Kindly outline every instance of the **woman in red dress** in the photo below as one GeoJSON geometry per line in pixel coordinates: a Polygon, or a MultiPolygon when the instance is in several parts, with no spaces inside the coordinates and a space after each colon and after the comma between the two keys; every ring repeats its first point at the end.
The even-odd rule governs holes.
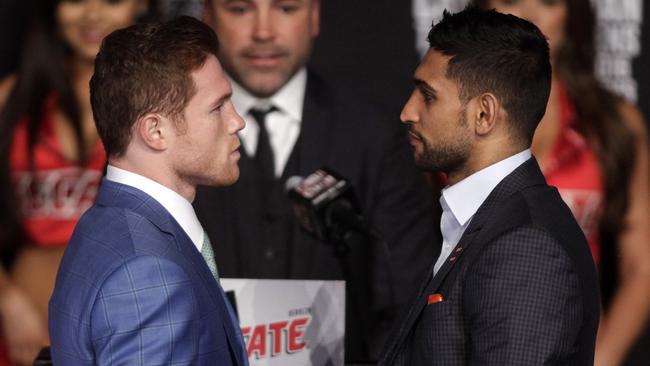
{"type": "Polygon", "coordinates": [[[152,8],[147,0],[78,0],[44,1],[34,1],[32,22],[27,35],[17,73],[0,82],[0,211],[0,252],[2,256],[0,273],[0,365],[31,365],[38,351],[49,343],[47,331],[47,306],[54,284],[56,272],[66,244],[79,217],[93,202],[106,160],[103,148],[97,134],[91,112],[88,83],[93,72],[94,59],[103,38],[112,31],[132,24],[138,16],[150,15],[152,8]]]}

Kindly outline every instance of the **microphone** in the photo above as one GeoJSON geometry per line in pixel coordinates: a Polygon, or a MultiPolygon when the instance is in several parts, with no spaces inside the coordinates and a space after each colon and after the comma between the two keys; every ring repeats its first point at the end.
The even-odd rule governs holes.
{"type": "MultiPolygon", "coordinates": [[[[376,319],[370,317],[367,307],[368,299],[373,299],[374,306],[381,311],[389,311],[396,306],[392,285],[386,287],[377,284],[390,284],[394,279],[390,252],[386,243],[378,232],[365,222],[361,214],[351,182],[327,167],[322,167],[305,178],[293,176],[286,181],[285,187],[293,208],[296,219],[304,231],[331,246],[332,254],[338,261],[340,269],[346,282],[346,293],[349,294],[350,314],[359,321],[363,339],[369,339],[371,326],[376,319]]],[[[368,343],[363,345],[367,348],[371,346],[368,343]]]]}
{"type": "Polygon", "coordinates": [[[345,239],[346,235],[351,232],[366,231],[366,225],[358,207],[357,200],[350,182],[334,171],[326,167],[322,167],[304,179],[298,176],[293,176],[288,179],[285,185],[286,190],[291,201],[295,216],[301,227],[310,234],[322,241],[329,242],[339,242],[345,239]]]}

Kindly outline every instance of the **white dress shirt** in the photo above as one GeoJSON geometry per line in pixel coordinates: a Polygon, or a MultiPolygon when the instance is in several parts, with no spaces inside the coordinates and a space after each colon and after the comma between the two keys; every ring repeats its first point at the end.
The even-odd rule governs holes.
{"type": "Polygon", "coordinates": [[[266,115],[266,125],[274,158],[275,170],[275,177],[281,176],[295,144],[300,132],[307,77],[306,69],[302,68],[277,92],[268,99],[258,99],[235,82],[231,81],[233,90],[232,101],[237,112],[242,116],[246,123],[245,128],[238,133],[248,156],[254,157],[257,147],[259,127],[257,122],[248,111],[254,108],[265,110],[272,106],[278,109],[266,115]]]}
{"type": "Polygon", "coordinates": [[[204,231],[198,219],[190,202],[174,191],[150,179],[135,173],[122,169],[116,167],[109,164],[107,170],[106,179],[118,183],[130,186],[138,189],[149,195],[164,207],[178,223],[200,252],[204,241],[204,231]]]}
{"type": "Polygon", "coordinates": [[[443,211],[440,224],[443,238],[443,243],[440,255],[434,266],[434,276],[442,266],[456,246],[474,215],[495,187],[507,176],[532,156],[529,148],[489,166],[467,177],[454,185],[446,187],[442,190],[440,201],[443,211]]]}

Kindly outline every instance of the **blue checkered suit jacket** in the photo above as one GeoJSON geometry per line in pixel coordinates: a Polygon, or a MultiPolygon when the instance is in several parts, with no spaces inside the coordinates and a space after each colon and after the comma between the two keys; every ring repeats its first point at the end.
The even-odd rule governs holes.
{"type": "Polygon", "coordinates": [[[453,366],[476,365],[551,365],[584,366],[593,365],[595,339],[599,315],[599,298],[595,267],[583,234],[555,188],[548,186],[535,159],[531,158],[499,183],[477,211],[454,251],[434,276],[429,273],[406,316],[395,330],[378,365],[383,366],[401,366],[436,365],[453,366]],[[443,301],[428,301],[431,294],[443,295],[443,301]]]}
{"type": "Polygon", "coordinates": [[[54,292],[49,305],[49,328],[53,361],[54,365],[248,365],[241,334],[235,318],[220,286],[212,276],[203,258],[189,238],[169,213],[154,199],[138,189],[104,179],[98,194],[96,204],[83,215],[74,232],[59,269],[54,292]]]}

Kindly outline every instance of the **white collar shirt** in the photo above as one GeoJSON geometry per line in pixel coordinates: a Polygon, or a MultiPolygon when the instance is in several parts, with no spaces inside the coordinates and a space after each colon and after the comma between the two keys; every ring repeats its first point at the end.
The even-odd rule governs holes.
{"type": "Polygon", "coordinates": [[[150,179],[138,174],[110,165],[107,168],[106,179],[111,181],[136,188],[144,192],[150,196],[163,206],[172,216],[191,240],[200,253],[202,248],[205,233],[200,223],[190,202],[176,192],[150,179]]]}
{"type": "Polygon", "coordinates": [[[495,187],[507,176],[532,156],[529,148],[491,165],[467,177],[454,185],[446,187],[442,190],[440,201],[443,211],[440,225],[443,238],[443,243],[440,254],[434,266],[433,275],[437,273],[458,243],[474,215],[495,187]]]}
{"type": "Polygon", "coordinates": [[[266,115],[266,125],[274,158],[275,172],[276,177],[281,176],[299,135],[301,126],[304,100],[307,80],[306,68],[302,68],[277,92],[269,98],[261,99],[254,96],[234,81],[231,81],[233,91],[232,100],[236,110],[242,116],[246,123],[245,128],[239,132],[239,137],[248,156],[254,156],[257,148],[259,128],[258,123],[249,112],[252,108],[266,110],[275,106],[275,110],[266,115]]]}

